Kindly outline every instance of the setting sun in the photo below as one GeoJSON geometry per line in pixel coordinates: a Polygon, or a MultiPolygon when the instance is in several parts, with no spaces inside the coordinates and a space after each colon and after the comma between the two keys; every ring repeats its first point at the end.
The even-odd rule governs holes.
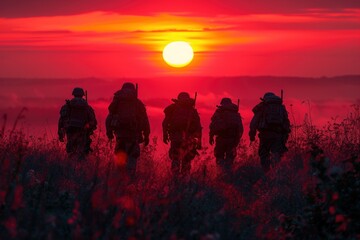
{"type": "Polygon", "coordinates": [[[187,66],[192,60],[194,55],[193,49],[192,48],[189,43],[182,41],[174,41],[176,42],[172,42],[165,46],[164,50],[163,51],[163,57],[166,63],[171,66],[174,67],[179,68],[187,66]]]}

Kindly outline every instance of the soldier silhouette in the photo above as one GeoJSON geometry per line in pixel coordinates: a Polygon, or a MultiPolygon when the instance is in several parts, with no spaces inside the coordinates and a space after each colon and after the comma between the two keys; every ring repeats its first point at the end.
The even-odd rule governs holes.
{"type": "Polygon", "coordinates": [[[241,117],[238,111],[238,106],[235,104],[233,104],[230,98],[223,98],[220,103],[216,110],[211,119],[209,137],[209,141],[210,145],[214,145],[214,136],[216,136],[215,146],[214,150],[214,154],[216,158],[216,162],[220,175],[226,174],[229,175],[235,158],[237,153],[236,150],[244,131],[241,117]]]}
{"type": "Polygon", "coordinates": [[[86,99],[83,98],[85,94],[82,88],[77,87],[73,89],[72,94],[74,98],[70,100],[66,100],[66,104],[61,107],[60,114],[60,118],[58,122],[58,131],[59,141],[64,142],[65,135],[67,140],[66,146],[66,150],[69,155],[75,155],[82,158],[90,152],[91,139],[90,137],[93,133],[97,126],[97,122],[93,108],[88,104],[86,99]]]}
{"type": "Polygon", "coordinates": [[[169,152],[169,156],[172,161],[171,168],[174,176],[178,177],[179,175],[186,176],[190,174],[191,166],[191,162],[198,154],[197,149],[201,149],[201,145],[202,129],[198,112],[195,108],[195,99],[190,98],[190,95],[186,92],[181,92],[176,99],[171,99],[174,103],[166,107],[164,111],[165,117],[162,123],[163,131],[163,141],[166,145],[170,140],[171,144],[169,152]]]}
{"type": "Polygon", "coordinates": [[[268,172],[271,166],[275,166],[276,163],[280,162],[282,154],[287,151],[286,144],[287,139],[290,132],[290,124],[287,112],[282,100],[283,99],[270,92],[264,94],[264,98],[260,98],[261,102],[252,109],[254,115],[251,121],[249,135],[251,142],[255,140],[256,132],[259,131],[258,135],[260,142],[258,153],[260,157],[261,164],[264,172],[268,172]]]}
{"type": "Polygon", "coordinates": [[[115,154],[118,159],[118,163],[125,165],[129,178],[134,180],[136,176],[136,171],[137,161],[140,155],[140,143],[144,143],[146,147],[149,143],[150,125],[144,104],[137,98],[137,90],[133,83],[126,82],[119,91],[116,92],[112,101],[108,108],[109,112],[106,121],[106,133],[109,140],[112,140],[115,134],[116,138],[115,154]]]}

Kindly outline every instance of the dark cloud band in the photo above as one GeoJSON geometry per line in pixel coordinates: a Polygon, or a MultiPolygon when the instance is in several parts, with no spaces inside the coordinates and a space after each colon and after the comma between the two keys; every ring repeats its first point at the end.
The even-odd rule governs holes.
{"type": "Polygon", "coordinates": [[[297,1],[279,0],[272,1],[254,0],[250,1],[246,0],[225,0],[221,1],[215,0],[207,0],[195,1],[191,0],[175,1],[165,1],[155,0],[151,1],[145,0],[81,0],[74,1],[44,0],[2,0],[0,3],[0,17],[10,18],[23,17],[46,16],[69,15],[95,11],[111,11],[123,14],[132,14],[147,15],[159,12],[179,12],[184,14],[207,15],[236,14],[273,13],[297,13],[306,11],[309,9],[325,9],[329,11],[339,11],[343,9],[360,8],[360,0],[347,0],[343,1],[335,0],[307,0],[297,1]]]}

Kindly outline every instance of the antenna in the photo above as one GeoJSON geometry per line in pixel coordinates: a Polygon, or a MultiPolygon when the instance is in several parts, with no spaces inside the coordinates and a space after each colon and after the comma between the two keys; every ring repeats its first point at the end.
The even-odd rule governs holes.
{"type": "Polygon", "coordinates": [[[283,89],[281,89],[281,100],[283,100],[283,89]]]}
{"type": "Polygon", "coordinates": [[[85,91],[85,97],[86,103],[88,100],[88,94],[86,89],[85,91]]]}
{"type": "Polygon", "coordinates": [[[194,103],[194,107],[195,107],[197,96],[197,92],[195,92],[194,103]]]}
{"type": "Polygon", "coordinates": [[[240,99],[238,98],[237,103],[237,107],[239,111],[239,109],[240,99]]]}
{"type": "Polygon", "coordinates": [[[138,83],[136,83],[136,98],[138,98],[138,83]]]}

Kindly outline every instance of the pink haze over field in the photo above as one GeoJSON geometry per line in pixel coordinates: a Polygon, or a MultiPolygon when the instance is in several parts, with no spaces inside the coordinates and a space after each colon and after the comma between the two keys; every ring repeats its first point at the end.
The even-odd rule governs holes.
{"type": "Polygon", "coordinates": [[[206,134],[210,118],[221,98],[225,96],[241,100],[240,109],[246,129],[252,116],[251,109],[265,92],[272,91],[279,93],[282,88],[285,92],[285,101],[294,123],[301,123],[306,113],[311,114],[314,124],[324,124],[332,117],[344,117],[351,109],[350,105],[359,103],[360,49],[360,2],[356,0],[339,1],[335,0],[304,0],[290,3],[286,0],[269,1],[217,0],[182,1],[108,0],[80,0],[74,1],[42,0],[1,0],[0,8],[0,113],[9,115],[8,129],[23,106],[28,109],[20,123],[31,134],[41,134],[46,130],[51,136],[56,137],[56,127],[59,108],[70,95],[72,87],[81,86],[89,91],[89,103],[94,106],[99,122],[99,126],[104,132],[104,121],[113,93],[119,89],[125,80],[140,83],[140,97],[147,106],[153,134],[161,131],[162,111],[180,91],[198,92],[197,105],[206,134]],[[186,41],[194,48],[194,60],[188,67],[177,69],[167,66],[162,57],[162,50],[168,42],[179,40],[186,41]],[[329,78],[321,76],[345,76],[329,78]]]}
{"type": "Polygon", "coordinates": [[[289,112],[292,124],[301,124],[304,120],[306,114],[310,115],[314,124],[319,126],[336,117],[340,119],[346,116],[352,110],[351,105],[360,103],[359,91],[360,87],[360,76],[346,76],[330,78],[305,78],[283,77],[265,77],[185,77],[175,77],[132,79],[99,79],[95,78],[75,79],[1,79],[0,113],[9,115],[8,129],[23,106],[26,107],[25,118],[20,121],[20,126],[29,134],[41,135],[46,132],[49,138],[56,138],[59,110],[65,99],[71,98],[71,92],[74,86],[80,86],[88,91],[88,100],[95,110],[99,125],[99,131],[104,132],[107,108],[112,99],[113,93],[117,91],[125,81],[131,81],[139,84],[139,97],[146,105],[151,125],[152,136],[161,136],[161,122],[164,116],[163,110],[180,91],[187,91],[191,94],[198,92],[197,102],[196,104],[204,130],[205,140],[208,133],[208,127],[211,116],[222,97],[230,97],[235,102],[240,98],[240,112],[243,118],[246,136],[252,115],[251,108],[259,102],[264,93],[270,91],[280,94],[280,90],[284,89],[284,101],[289,112]]]}

